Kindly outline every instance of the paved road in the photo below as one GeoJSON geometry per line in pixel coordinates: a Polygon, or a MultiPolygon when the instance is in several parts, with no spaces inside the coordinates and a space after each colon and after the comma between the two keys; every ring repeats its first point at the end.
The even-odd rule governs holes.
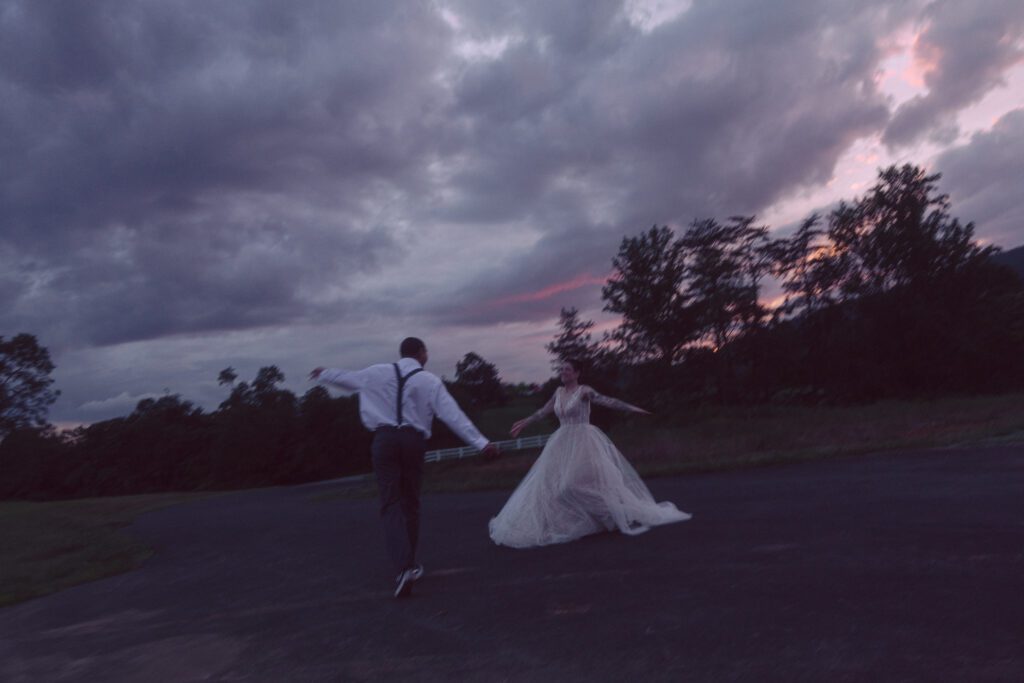
{"type": "Polygon", "coordinates": [[[396,680],[627,681],[1023,681],[1024,674],[1024,445],[892,454],[650,481],[652,492],[695,514],[694,519],[633,538],[607,533],[562,546],[522,551],[494,547],[486,536],[486,522],[505,500],[505,492],[427,496],[422,558],[429,570],[412,600],[394,601],[373,503],[367,500],[313,501],[311,488],[271,489],[234,494],[150,513],[132,531],[155,544],[158,553],[140,570],[0,610],[0,677],[1,681],[333,681],[396,680]]]}

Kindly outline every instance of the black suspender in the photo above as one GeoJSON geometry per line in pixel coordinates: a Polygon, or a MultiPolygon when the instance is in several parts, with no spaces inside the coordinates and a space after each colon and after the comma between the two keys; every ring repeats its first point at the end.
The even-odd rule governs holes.
{"type": "Polygon", "coordinates": [[[403,422],[402,405],[402,400],[404,387],[408,380],[414,375],[422,371],[422,367],[414,370],[404,377],[401,376],[400,370],[398,364],[394,363],[393,365],[398,382],[397,401],[397,426],[401,427],[403,422]]]}

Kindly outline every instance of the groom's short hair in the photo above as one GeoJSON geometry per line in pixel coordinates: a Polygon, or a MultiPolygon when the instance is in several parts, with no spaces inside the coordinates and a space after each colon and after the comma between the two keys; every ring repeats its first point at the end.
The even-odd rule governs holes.
{"type": "Polygon", "coordinates": [[[401,342],[400,349],[400,353],[401,357],[416,357],[425,347],[424,342],[418,338],[412,337],[408,337],[401,342]]]}

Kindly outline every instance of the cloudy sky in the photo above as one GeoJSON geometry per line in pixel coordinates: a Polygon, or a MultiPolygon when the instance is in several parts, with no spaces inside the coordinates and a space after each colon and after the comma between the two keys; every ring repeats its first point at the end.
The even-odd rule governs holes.
{"type": "Polygon", "coordinates": [[[540,381],[549,375],[543,344],[553,336],[560,306],[575,306],[602,323],[600,288],[621,239],[657,224],[684,226],[695,218],[753,214],[779,231],[818,208],[865,191],[880,166],[909,160],[941,173],[956,216],[975,222],[979,240],[1010,248],[1024,243],[1024,4],[1016,0],[939,1],[755,0],[672,1],[250,0],[0,0],[0,336],[30,331],[53,353],[61,398],[50,417],[64,425],[126,414],[140,398],[171,392],[211,409],[225,396],[216,373],[231,365],[247,380],[263,365],[277,364],[298,393],[314,365],[356,367],[393,358],[403,335],[422,336],[432,351],[431,370],[452,377],[456,360],[473,350],[497,365],[506,381],[540,381]]]}

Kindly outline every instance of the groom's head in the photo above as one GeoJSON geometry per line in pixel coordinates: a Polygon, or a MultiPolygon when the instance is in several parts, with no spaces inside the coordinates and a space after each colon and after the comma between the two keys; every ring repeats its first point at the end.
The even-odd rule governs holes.
{"type": "Polygon", "coordinates": [[[426,364],[428,357],[426,346],[422,340],[414,337],[408,337],[401,342],[400,349],[400,354],[402,358],[412,358],[416,360],[422,365],[426,364]]]}

